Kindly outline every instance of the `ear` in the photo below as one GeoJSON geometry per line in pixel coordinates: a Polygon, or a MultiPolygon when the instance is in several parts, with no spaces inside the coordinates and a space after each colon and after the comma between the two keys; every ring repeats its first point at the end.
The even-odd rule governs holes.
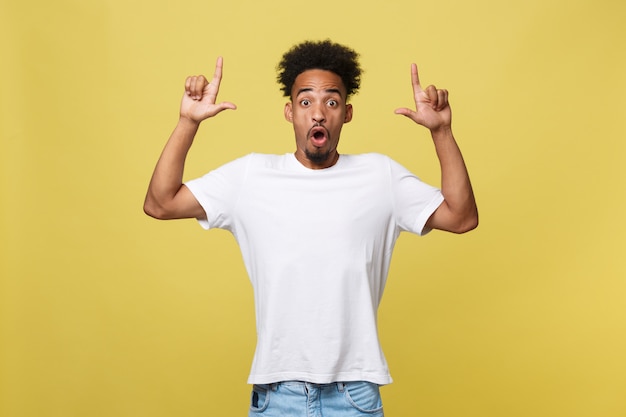
{"type": "Polygon", "coordinates": [[[347,104],[346,107],[346,112],[344,120],[344,123],[347,123],[351,121],[353,116],[353,108],[351,104],[347,104]]]}
{"type": "Polygon", "coordinates": [[[292,121],[293,123],[293,113],[292,104],[291,102],[287,102],[285,105],[284,110],[284,115],[286,120],[291,123],[292,121]]]}

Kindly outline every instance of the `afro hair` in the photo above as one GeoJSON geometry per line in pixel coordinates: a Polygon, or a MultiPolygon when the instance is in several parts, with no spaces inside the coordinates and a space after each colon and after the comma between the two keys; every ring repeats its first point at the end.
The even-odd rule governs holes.
{"type": "Polygon", "coordinates": [[[306,41],[294,46],[284,54],[277,67],[278,73],[277,80],[285,97],[290,97],[293,85],[298,75],[305,71],[312,69],[318,69],[330,71],[338,75],[341,79],[346,89],[348,98],[357,92],[360,86],[362,70],[358,61],[358,53],[345,46],[326,40],[324,41],[306,41]]]}

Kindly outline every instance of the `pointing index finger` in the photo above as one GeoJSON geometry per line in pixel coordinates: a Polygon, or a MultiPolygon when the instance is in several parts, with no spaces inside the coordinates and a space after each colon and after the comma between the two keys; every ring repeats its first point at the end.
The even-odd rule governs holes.
{"type": "Polygon", "coordinates": [[[219,80],[217,81],[221,80],[222,76],[223,60],[224,59],[220,56],[218,56],[215,67],[214,76],[213,78],[219,80]]]}
{"type": "Polygon", "coordinates": [[[419,79],[417,64],[413,63],[411,65],[411,76],[412,82],[414,89],[419,90],[417,91],[421,90],[421,87],[419,79]]]}

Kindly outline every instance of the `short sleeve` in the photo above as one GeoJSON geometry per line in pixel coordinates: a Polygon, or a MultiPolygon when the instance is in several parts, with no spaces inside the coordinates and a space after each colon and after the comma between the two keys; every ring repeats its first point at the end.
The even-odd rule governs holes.
{"type": "Polygon", "coordinates": [[[216,228],[231,230],[233,222],[233,215],[241,190],[246,178],[252,154],[250,154],[226,164],[214,170],[199,178],[194,179],[187,182],[185,184],[205,211],[207,220],[198,219],[199,224],[205,229],[216,228]]]}
{"type": "Polygon", "coordinates": [[[401,165],[389,158],[389,165],[394,206],[394,215],[397,223],[401,230],[405,230],[420,235],[426,235],[431,229],[425,227],[426,223],[435,210],[440,206],[444,199],[441,191],[437,188],[425,183],[401,165]]]}

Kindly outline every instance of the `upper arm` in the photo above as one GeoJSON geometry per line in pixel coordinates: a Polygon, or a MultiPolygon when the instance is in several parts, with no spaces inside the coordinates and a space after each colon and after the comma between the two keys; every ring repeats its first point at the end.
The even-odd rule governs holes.
{"type": "Polygon", "coordinates": [[[176,207],[180,216],[173,218],[187,218],[206,219],[206,214],[204,209],[193,194],[186,185],[183,184],[175,197],[176,207]]]}
{"type": "Polygon", "coordinates": [[[426,227],[455,233],[465,233],[477,227],[478,223],[478,215],[475,209],[465,212],[457,212],[453,211],[445,200],[444,200],[436,210],[435,210],[426,223],[426,227]]]}
{"type": "Polygon", "coordinates": [[[159,219],[180,219],[187,218],[206,219],[206,214],[203,208],[187,186],[183,184],[173,198],[168,201],[158,204],[147,198],[144,207],[144,211],[152,217],[159,219]]]}

